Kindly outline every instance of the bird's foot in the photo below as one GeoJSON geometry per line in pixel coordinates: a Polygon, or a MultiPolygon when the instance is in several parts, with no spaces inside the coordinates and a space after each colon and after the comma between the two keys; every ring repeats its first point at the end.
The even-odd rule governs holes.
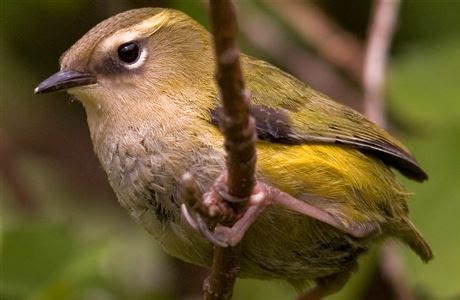
{"type": "Polygon", "coordinates": [[[190,211],[186,204],[182,204],[181,209],[186,220],[193,228],[199,232],[210,241],[219,246],[223,247],[234,246],[240,242],[249,228],[264,209],[269,202],[266,196],[264,186],[259,187],[259,183],[254,187],[252,195],[248,199],[243,199],[230,195],[227,190],[227,175],[224,173],[218,177],[210,190],[203,195],[200,207],[193,212],[190,211]],[[226,226],[232,221],[231,220],[238,220],[232,225],[226,226]],[[237,205],[242,204],[242,206],[237,205]]]}
{"type": "Polygon", "coordinates": [[[305,201],[299,200],[280,190],[262,182],[257,182],[249,199],[242,199],[229,195],[226,188],[226,175],[224,172],[216,181],[210,191],[204,194],[199,209],[195,209],[196,213],[191,213],[185,204],[182,204],[182,211],[185,218],[192,227],[203,234],[208,240],[219,246],[223,247],[234,246],[242,240],[246,232],[268,205],[278,205],[287,209],[294,211],[325,223],[357,238],[362,238],[369,235],[379,228],[378,225],[372,222],[368,223],[344,222],[336,216],[320,208],[314,206],[305,201]],[[243,203],[246,201],[245,205],[235,210],[235,204],[243,203]],[[231,224],[230,220],[238,220],[231,225],[227,226],[226,224],[231,224]]]}

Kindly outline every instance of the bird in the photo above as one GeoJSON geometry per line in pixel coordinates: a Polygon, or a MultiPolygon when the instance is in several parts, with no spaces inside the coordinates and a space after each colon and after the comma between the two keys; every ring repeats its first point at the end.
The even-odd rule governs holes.
{"type": "MultiPolygon", "coordinates": [[[[173,9],[155,8],[141,8],[123,12],[104,20],[89,31],[61,56],[59,71],[38,85],[34,92],[38,94],[64,90],[80,101],[85,108],[89,130],[95,152],[121,205],[159,242],[167,253],[188,262],[205,267],[211,266],[213,244],[193,227],[181,211],[181,179],[185,172],[192,173],[199,189],[205,193],[225,168],[225,151],[219,126],[220,94],[213,76],[215,63],[211,36],[204,27],[184,13],[173,9]]],[[[257,181],[274,187],[296,199],[297,203],[311,207],[330,216],[346,230],[332,226],[315,217],[278,205],[268,206],[245,233],[241,241],[240,277],[288,280],[300,293],[315,284],[311,291],[321,290],[324,297],[340,289],[355,269],[358,257],[384,238],[393,237],[406,244],[426,263],[434,257],[430,247],[409,218],[408,203],[409,194],[395,175],[395,170],[413,180],[421,182],[429,178],[408,149],[395,138],[354,110],[338,103],[308,86],[291,75],[264,61],[242,54],[241,65],[246,84],[251,93],[251,114],[256,121],[257,181]],[[369,229],[353,235],[353,228],[369,229]]]]}

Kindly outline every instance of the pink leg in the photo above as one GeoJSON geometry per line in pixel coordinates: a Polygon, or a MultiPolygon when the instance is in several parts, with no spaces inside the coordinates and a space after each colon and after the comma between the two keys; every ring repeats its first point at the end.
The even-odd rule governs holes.
{"type": "MultiPolygon", "coordinates": [[[[209,229],[207,224],[198,213],[194,218],[188,210],[186,205],[182,204],[182,212],[186,219],[192,227],[199,231],[209,240],[215,244],[223,247],[236,245],[240,242],[251,225],[264,210],[267,205],[275,204],[318,220],[340,230],[357,238],[361,238],[369,235],[377,229],[378,225],[374,223],[349,223],[345,224],[333,215],[310,204],[295,198],[286,193],[264,183],[258,182],[249,201],[248,205],[244,213],[232,227],[217,225],[213,232],[209,229]]],[[[244,201],[229,195],[225,192],[225,175],[221,175],[210,192],[206,193],[203,200],[203,205],[207,207],[211,216],[215,215],[222,206],[222,198],[226,201],[233,203],[240,201],[244,201]]]]}

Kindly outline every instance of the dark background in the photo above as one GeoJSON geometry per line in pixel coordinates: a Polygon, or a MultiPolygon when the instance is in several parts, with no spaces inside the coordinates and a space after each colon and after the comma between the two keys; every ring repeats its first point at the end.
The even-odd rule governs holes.
{"type": "MultiPolygon", "coordinates": [[[[71,1],[58,0],[24,1],[1,0],[0,47],[1,86],[0,109],[0,138],[1,268],[0,299],[24,299],[192,299],[199,291],[204,272],[178,262],[166,256],[155,241],[120,208],[93,153],[82,106],[63,93],[35,97],[32,90],[42,80],[57,70],[59,56],[89,29],[100,21],[114,14],[131,8],[147,6],[163,6],[181,9],[207,26],[207,13],[202,1],[85,0],[71,1]]],[[[414,299],[460,299],[460,258],[459,252],[460,199],[460,1],[406,1],[402,2],[399,21],[388,67],[386,93],[388,126],[413,152],[430,176],[430,180],[422,185],[404,180],[409,190],[414,193],[410,203],[411,217],[433,247],[435,259],[427,265],[422,264],[414,254],[398,244],[391,247],[391,255],[383,255],[378,247],[359,261],[361,268],[343,291],[330,299],[375,299],[379,296],[398,299],[396,295],[386,295],[383,291],[406,289],[414,299]]],[[[362,92],[358,80],[345,68],[328,59],[316,44],[303,35],[267,1],[249,1],[237,1],[241,31],[240,44],[243,51],[266,60],[294,74],[316,88],[357,109],[362,109],[362,92]]],[[[331,21],[336,23],[340,34],[347,30],[361,47],[365,44],[372,1],[315,1],[317,8],[331,21]]],[[[294,291],[287,283],[274,281],[238,280],[234,299],[287,299],[294,297],[294,291]]]]}

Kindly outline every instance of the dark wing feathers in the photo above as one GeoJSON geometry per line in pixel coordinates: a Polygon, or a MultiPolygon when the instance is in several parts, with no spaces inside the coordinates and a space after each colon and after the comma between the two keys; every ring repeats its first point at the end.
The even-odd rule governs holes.
{"type": "MultiPolygon", "coordinates": [[[[275,143],[290,144],[299,144],[305,142],[300,138],[296,139],[295,134],[293,133],[288,115],[282,110],[261,105],[252,105],[250,114],[256,119],[256,131],[258,139],[268,141],[275,143]]],[[[219,106],[211,110],[211,120],[214,125],[218,126],[221,111],[223,107],[219,106]]]]}
{"type": "MultiPolygon", "coordinates": [[[[428,178],[426,173],[418,166],[417,162],[408,149],[392,136],[357,112],[336,102],[306,86],[295,78],[264,62],[250,59],[243,57],[243,69],[248,87],[252,94],[252,104],[251,113],[256,120],[256,127],[258,138],[276,143],[291,144],[316,143],[327,143],[354,147],[366,153],[376,156],[388,165],[397,169],[404,175],[419,182],[428,178]]],[[[212,122],[217,125],[219,118],[219,108],[215,108],[211,113],[212,122]]]]}
{"type": "Polygon", "coordinates": [[[324,97],[322,105],[314,102],[306,103],[315,107],[315,111],[308,110],[290,114],[291,115],[295,133],[301,136],[306,140],[313,142],[325,141],[331,143],[351,146],[378,157],[385,163],[397,169],[404,175],[410,178],[419,181],[427,180],[427,175],[419,166],[415,159],[406,147],[384,130],[373,123],[360,114],[349,108],[336,103],[329,103],[332,101],[324,97]],[[323,121],[314,121],[319,119],[323,121]]]}
{"type": "MultiPolygon", "coordinates": [[[[332,143],[355,147],[363,152],[376,156],[386,164],[395,168],[407,177],[417,181],[423,181],[428,179],[427,174],[419,167],[417,162],[412,155],[398,147],[380,140],[366,140],[355,137],[350,139],[349,137],[339,136],[329,138],[329,142],[332,143]]],[[[316,140],[316,142],[323,141],[326,138],[322,137],[316,140]]],[[[315,142],[315,137],[312,137],[308,140],[315,142]]]]}

